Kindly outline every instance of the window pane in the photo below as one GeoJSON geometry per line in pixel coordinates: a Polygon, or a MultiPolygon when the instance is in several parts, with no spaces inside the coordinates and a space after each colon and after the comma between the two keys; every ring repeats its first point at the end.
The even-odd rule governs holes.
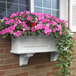
{"type": "MultiPolygon", "coordinates": [[[[16,3],[18,3],[18,0],[7,0],[7,2],[16,3]]],[[[21,1],[22,1],[23,0],[21,0],[21,1]]]]}
{"type": "Polygon", "coordinates": [[[52,0],[52,8],[55,9],[59,9],[59,0],[52,0]]]}
{"type": "Polygon", "coordinates": [[[50,8],[51,8],[51,0],[43,0],[43,7],[50,8]]]}
{"type": "Polygon", "coordinates": [[[59,17],[59,11],[52,11],[52,16],[59,17]]]}
{"type": "Polygon", "coordinates": [[[34,0],[34,6],[37,6],[42,7],[42,0],[34,0]]]}
{"type": "Polygon", "coordinates": [[[6,13],[4,12],[2,13],[0,13],[0,19],[2,19],[5,15],[6,17],[6,13]]]}
{"type": "Polygon", "coordinates": [[[29,11],[29,7],[25,6],[19,6],[19,12],[26,10],[29,11]]]}
{"type": "Polygon", "coordinates": [[[2,17],[5,16],[6,12],[6,7],[5,3],[0,3],[0,18],[4,18],[2,17]]]}
{"type": "Polygon", "coordinates": [[[18,6],[13,4],[8,4],[7,7],[7,16],[8,18],[11,14],[12,13],[19,11],[18,10],[18,6]]]}
{"type": "Polygon", "coordinates": [[[29,5],[30,4],[30,0],[19,0],[19,4],[29,5]]]}
{"type": "Polygon", "coordinates": [[[42,12],[42,8],[35,7],[34,9],[35,11],[33,12],[42,12]]]}
{"type": "Polygon", "coordinates": [[[0,0],[0,2],[5,2],[7,0],[0,0]]]}
{"type": "Polygon", "coordinates": [[[50,14],[51,14],[51,10],[45,9],[44,9],[43,13],[50,14]]]}

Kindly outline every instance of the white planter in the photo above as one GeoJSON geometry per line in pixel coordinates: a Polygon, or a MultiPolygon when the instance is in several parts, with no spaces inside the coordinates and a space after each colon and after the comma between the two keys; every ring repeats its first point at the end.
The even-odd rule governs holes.
{"type": "Polygon", "coordinates": [[[20,55],[20,66],[27,64],[28,62],[29,57],[33,56],[33,54],[43,52],[55,52],[57,49],[56,44],[58,40],[56,39],[52,36],[38,35],[40,36],[28,36],[30,37],[25,36],[21,36],[17,38],[12,38],[11,47],[11,53],[18,54],[20,55]],[[25,58],[25,62],[24,60],[25,58]]]}
{"type": "Polygon", "coordinates": [[[21,36],[17,38],[12,38],[12,42],[11,46],[12,44],[11,51],[12,53],[19,54],[29,53],[33,53],[46,52],[50,52],[58,50],[57,49],[56,45],[57,41],[57,39],[56,39],[52,36],[38,35],[40,36],[35,37],[37,36],[31,36],[29,37],[25,36],[21,36]]]}

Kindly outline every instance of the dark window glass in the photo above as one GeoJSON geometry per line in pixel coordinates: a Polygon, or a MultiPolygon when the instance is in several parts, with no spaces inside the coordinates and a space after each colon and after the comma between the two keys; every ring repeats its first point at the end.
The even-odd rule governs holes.
{"type": "Polygon", "coordinates": [[[0,2],[5,2],[7,0],[0,0],[0,2]]]}
{"type": "Polygon", "coordinates": [[[18,5],[11,4],[7,4],[7,17],[8,17],[12,14],[10,13],[14,13],[18,11],[18,5]]]}
{"type": "Polygon", "coordinates": [[[9,17],[11,14],[12,13],[18,12],[19,11],[20,12],[25,10],[29,11],[30,9],[30,0],[0,0],[0,18],[3,18],[5,16],[9,17]]]}
{"type": "MultiPolygon", "coordinates": [[[[18,4],[18,0],[7,0],[7,2],[10,2],[10,3],[17,3],[18,4]]],[[[22,1],[22,0],[21,0],[22,1]]],[[[24,1],[24,0],[23,0],[24,1]]]]}
{"type": "Polygon", "coordinates": [[[6,4],[4,3],[0,3],[0,18],[3,18],[5,16],[6,12],[6,4]]]}

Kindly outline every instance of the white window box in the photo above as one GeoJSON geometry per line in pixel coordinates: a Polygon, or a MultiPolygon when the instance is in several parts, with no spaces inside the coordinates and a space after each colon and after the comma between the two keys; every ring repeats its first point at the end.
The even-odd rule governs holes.
{"type": "MultiPolygon", "coordinates": [[[[56,44],[58,41],[58,39],[56,39],[52,36],[38,35],[40,36],[28,36],[30,37],[25,36],[21,36],[17,38],[12,38],[11,47],[11,53],[18,54],[20,55],[20,66],[25,65],[28,63],[29,57],[33,56],[35,53],[46,52],[55,52],[57,49],[56,44]]],[[[53,61],[56,60],[56,56],[54,60],[53,59],[53,57],[50,57],[52,58],[51,61],[53,61]]]]}

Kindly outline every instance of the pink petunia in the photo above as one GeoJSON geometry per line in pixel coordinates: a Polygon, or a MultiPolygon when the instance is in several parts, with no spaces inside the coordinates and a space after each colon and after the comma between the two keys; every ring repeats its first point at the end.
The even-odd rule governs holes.
{"type": "Polygon", "coordinates": [[[60,31],[59,33],[61,36],[62,32],[62,31],[60,31]]]}
{"type": "Polygon", "coordinates": [[[6,28],[2,30],[1,29],[0,34],[4,35],[4,34],[8,33],[8,29],[6,28]]]}
{"type": "Polygon", "coordinates": [[[6,17],[3,18],[3,19],[8,21],[9,19],[6,17]]]}
{"type": "Polygon", "coordinates": [[[43,29],[44,25],[41,23],[40,23],[34,28],[37,30],[43,29]]]}
{"type": "Polygon", "coordinates": [[[50,29],[45,29],[44,32],[47,36],[48,35],[53,31],[50,29]]]}
{"type": "Polygon", "coordinates": [[[10,17],[10,18],[14,18],[16,15],[16,13],[12,13],[10,17]]]}
{"type": "Polygon", "coordinates": [[[13,34],[17,37],[19,37],[21,35],[21,31],[18,30],[18,31],[13,34]]]}
{"type": "Polygon", "coordinates": [[[62,28],[61,24],[56,26],[59,28],[57,29],[61,30],[62,28]]]}
{"type": "Polygon", "coordinates": [[[48,22],[44,28],[45,29],[49,29],[50,28],[50,24],[48,22]]]}
{"type": "Polygon", "coordinates": [[[16,12],[16,16],[19,16],[19,12],[16,12]]]}
{"type": "Polygon", "coordinates": [[[21,12],[19,16],[22,16],[24,13],[25,12],[21,12]]]}
{"type": "Polygon", "coordinates": [[[32,17],[28,15],[27,18],[27,20],[32,20],[32,17]]]}
{"type": "Polygon", "coordinates": [[[52,21],[52,25],[54,26],[57,25],[57,22],[52,21]]]}
{"type": "Polygon", "coordinates": [[[32,27],[31,30],[33,32],[36,30],[32,27]]]}
{"type": "Polygon", "coordinates": [[[65,30],[63,33],[64,34],[66,34],[65,30]]]}
{"type": "Polygon", "coordinates": [[[53,29],[53,33],[57,32],[56,31],[56,29],[53,29]]]}
{"type": "Polygon", "coordinates": [[[26,15],[29,15],[31,13],[28,11],[26,11],[26,15]]]}

